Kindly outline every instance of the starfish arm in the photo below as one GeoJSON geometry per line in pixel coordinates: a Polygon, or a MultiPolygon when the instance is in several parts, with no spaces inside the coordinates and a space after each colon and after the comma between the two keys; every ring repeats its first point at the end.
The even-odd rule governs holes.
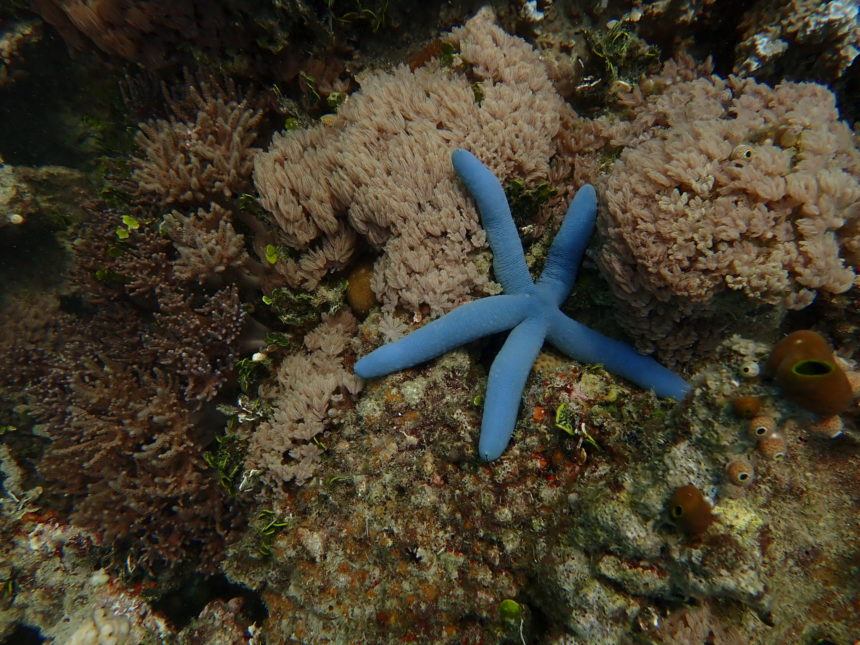
{"type": "Polygon", "coordinates": [[[531,298],[525,295],[498,295],[469,302],[453,310],[441,318],[435,320],[393,343],[383,345],[358,361],[354,368],[355,373],[364,378],[372,378],[410,367],[436,357],[459,346],[485,336],[513,328],[525,318],[533,306],[531,298]]]}
{"type": "Polygon", "coordinates": [[[571,203],[560,228],[551,246],[545,268],[538,283],[538,289],[542,291],[557,305],[561,304],[569,293],[574,283],[582,257],[594,229],[597,207],[597,199],[595,189],[589,183],[579,189],[571,203]]]}
{"type": "Polygon", "coordinates": [[[521,241],[510,211],[507,199],[500,183],[493,173],[488,169],[471,153],[462,149],[455,149],[452,154],[452,161],[454,168],[476,201],[486,235],[493,252],[493,261],[496,278],[502,285],[506,293],[511,294],[533,292],[534,286],[526,265],[521,241]]]}
{"type": "Polygon", "coordinates": [[[653,359],[639,353],[632,347],[624,343],[607,337],[567,317],[560,311],[555,311],[551,317],[547,338],[555,347],[569,356],[581,362],[602,364],[608,371],[625,378],[645,389],[653,390],[658,396],[682,400],[691,388],[682,378],[653,359]]]}
{"type": "Polygon", "coordinates": [[[524,320],[512,330],[493,362],[489,374],[479,444],[479,454],[483,460],[492,461],[499,457],[509,444],[516,422],[524,385],[543,343],[548,327],[546,315],[532,315],[524,320]]]}

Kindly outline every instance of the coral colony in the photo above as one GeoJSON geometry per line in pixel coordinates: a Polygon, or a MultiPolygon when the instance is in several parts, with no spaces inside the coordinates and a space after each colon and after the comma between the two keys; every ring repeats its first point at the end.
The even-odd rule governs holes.
{"type": "Polygon", "coordinates": [[[409,367],[435,357],[472,340],[506,330],[512,330],[490,369],[479,446],[479,456],[488,461],[495,460],[505,451],[513,432],[523,388],[532,366],[545,340],[569,356],[583,362],[601,363],[609,370],[653,391],[659,396],[681,399],[690,389],[684,380],[649,357],[640,354],[627,344],[606,337],[567,317],[558,309],[573,285],[580,262],[593,229],[596,215],[596,194],[592,185],[585,185],[576,193],[550,250],[544,272],[535,284],[530,277],[516,227],[500,182],[476,157],[466,150],[456,149],[452,156],[454,168],[476,200],[483,225],[494,254],[494,270],[505,294],[480,299],[463,305],[395,343],[384,345],[356,363],[355,372],[362,377],[371,378],[409,367]]]}
{"type": "Polygon", "coordinates": [[[488,6],[466,21],[465,3],[430,3],[413,24],[409,3],[296,2],[41,0],[0,4],[0,103],[11,126],[0,131],[0,360],[0,489],[0,642],[150,643],[369,642],[798,643],[855,642],[859,535],[856,529],[860,456],[860,150],[855,130],[857,88],[846,80],[859,55],[856,1],[751,2],[741,11],[720,12],[715,3],[614,2],[581,12],[571,3],[492,3],[535,45],[502,29],[488,6]],[[580,279],[575,293],[614,319],[644,356],[562,314],[587,245],[601,277],[597,287],[580,279]],[[478,459],[474,459],[478,356],[457,346],[502,331],[505,343],[489,370],[478,459]],[[722,76],[682,51],[690,41],[702,57],[718,51],[722,76]],[[546,340],[583,366],[538,353],[546,340]],[[83,58],[62,65],[57,35],[83,58]],[[426,43],[433,24],[450,24],[466,22],[426,43]],[[366,385],[365,381],[437,357],[436,361],[366,385]],[[685,402],[670,411],[648,392],[685,402]],[[115,112],[118,72],[127,106],[115,112]],[[633,393],[590,363],[631,381],[633,393]],[[131,150],[127,121],[142,118],[131,150]],[[677,365],[696,382],[695,392],[672,370],[677,365]]]}

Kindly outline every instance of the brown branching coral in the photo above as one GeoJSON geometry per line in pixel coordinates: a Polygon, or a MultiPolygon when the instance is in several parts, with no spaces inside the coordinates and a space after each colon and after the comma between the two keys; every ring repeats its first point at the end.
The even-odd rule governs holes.
{"type": "Polygon", "coordinates": [[[442,314],[486,287],[486,273],[475,263],[486,242],[471,201],[462,191],[451,168],[450,155],[455,147],[466,147],[478,155],[503,182],[516,178],[529,184],[548,179],[555,144],[553,140],[568,109],[556,93],[535,50],[495,25],[492,12],[486,9],[449,36],[461,55],[450,70],[436,59],[413,71],[404,65],[388,73],[369,74],[362,82],[362,89],[344,102],[332,124],[277,134],[267,151],[256,156],[254,178],[263,204],[283,232],[283,243],[298,254],[278,262],[282,276],[291,286],[316,287],[325,274],[342,268],[351,258],[357,235],[382,254],[375,265],[373,288],[387,310],[399,305],[416,312],[425,304],[434,316],[442,314]]]}
{"type": "Polygon", "coordinates": [[[248,97],[237,99],[239,92],[233,83],[226,82],[224,88],[212,79],[191,84],[182,98],[167,98],[171,116],[167,119],[157,119],[141,124],[136,141],[143,154],[131,160],[135,169],[132,176],[136,192],[161,204],[203,204],[209,201],[224,201],[248,188],[255,150],[252,146],[257,137],[257,128],[262,115],[248,97]]]}
{"type": "Polygon", "coordinates": [[[87,302],[98,305],[109,302],[130,300],[144,310],[151,311],[157,308],[159,286],[178,283],[170,262],[174,254],[169,238],[160,235],[146,227],[133,232],[129,239],[121,242],[116,238],[115,227],[120,218],[118,213],[106,210],[100,213],[91,213],[92,220],[87,223],[87,232],[75,241],[75,262],[71,269],[71,281],[80,293],[85,293],[87,302]]]}
{"type": "Polygon", "coordinates": [[[96,220],[88,225],[87,233],[77,241],[77,255],[73,278],[85,302],[107,310],[111,306],[130,307],[148,317],[147,324],[139,329],[144,348],[139,355],[144,364],[157,366],[169,372],[187,401],[206,401],[213,397],[227,378],[236,356],[236,342],[241,334],[245,317],[237,287],[231,283],[215,291],[200,290],[193,280],[198,274],[190,271],[181,247],[174,251],[169,239],[155,231],[151,223],[134,231],[124,243],[112,240],[113,232],[110,221],[96,220]]]}
{"type": "Polygon", "coordinates": [[[60,301],[54,293],[13,299],[0,315],[0,326],[15,336],[14,343],[0,342],[0,352],[5,360],[24,361],[15,380],[4,378],[4,383],[28,382],[23,401],[49,441],[37,469],[48,482],[47,490],[61,494],[69,502],[72,521],[99,533],[122,557],[129,552],[132,562],[150,567],[187,560],[203,568],[212,567],[223,550],[229,528],[237,515],[204,458],[217,428],[203,424],[207,405],[229,380],[245,315],[235,285],[208,292],[176,275],[169,262],[175,255],[169,238],[157,233],[151,220],[132,230],[124,241],[116,238],[116,214],[93,207],[89,219],[78,226],[70,285],[60,301]],[[23,333],[15,321],[26,320],[23,333]]]}
{"type": "Polygon", "coordinates": [[[263,219],[258,218],[236,197],[250,187],[253,155],[258,151],[252,147],[263,112],[254,96],[249,93],[239,100],[241,91],[231,79],[209,77],[202,79],[185,70],[185,85],[170,91],[163,85],[160,91],[170,117],[141,123],[137,139],[141,155],[131,159],[133,171],[129,180],[118,180],[122,187],[145,203],[177,207],[163,218],[159,229],[170,238],[179,257],[171,263],[174,279],[195,281],[207,287],[215,288],[238,282],[245,286],[259,287],[263,279],[273,274],[269,265],[257,261],[248,254],[247,244],[252,244],[257,257],[264,257],[273,236],[263,219]],[[235,224],[239,220],[253,235],[249,238],[236,231],[235,224]]]}
{"type": "Polygon", "coordinates": [[[188,294],[174,291],[160,294],[158,311],[153,316],[155,329],[145,335],[146,349],[154,355],[154,363],[174,374],[182,388],[184,398],[189,402],[211,400],[226,381],[235,359],[235,344],[241,333],[244,316],[237,288],[231,285],[210,295],[197,296],[194,303],[188,294]]]}
{"type": "Polygon", "coordinates": [[[195,280],[202,283],[217,284],[228,270],[240,267],[250,261],[244,243],[244,236],[237,233],[232,225],[229,211],[214,203],[207,209],[199,208],[196,213],[185,215],[176,210],[165,217],[162,229],[170,236],[179,255],[178,259],[173,262],[173,270],[181,280],[195,280]]]}
{"type": "MultiPolygon", "coordinates": [[[[857,220],[860,215],[860,151],[848,126],[839,120],[832,93],[821,85],[784,83],[772,88],[747,79],[711,77],[673,84],[646,98],[640,87],[627,100],[635,118],[612,127],[614,141],[627,144],[605,183],[604,208],[598,224],[603,240],[598,262],[625,308],[621,321],[645,349],[680,358],[697,344],[702,348],[743,322],[744,313],[759,305],[803,309],[819,294],[839,294],[853,287],[856,274],[857,220]]],[[[648,86],[652,91],[662,85],[652,79],[648,86]]]]}
{"type": "Polygon", "coordinates": [[[31,406],[52,441],[40,468],[54,489],[73,500],[72,520],[95,531],[120,552],[130,551],[134,560],[148,566],[202,556],[201,566],[212,563],[222,550],[232,514],[215,479],[203,460],[205,445],[195,433],[195,406],[182,398],[177,378],[164,369],[143,366],[136,360],[142,335],[134,334],[135,319],[115,310],[83,326],[73,317],[65,316],[57,331],[66,338],[62,353],[51,357],[48,374],[36,385],[31,406]]]}
{"type": "Polygon", "coordinates": [[[0,386],[18,392],[23,392],[28,385],[44,376],[47,357],[56,353],[64,340],[54,332],[56,321],[60,314],[60,304],[58,300],[41,297],[37,294],[23,293],[4,297],[0,303],[0,357],[8,368],[0,373],[0,386]]]}

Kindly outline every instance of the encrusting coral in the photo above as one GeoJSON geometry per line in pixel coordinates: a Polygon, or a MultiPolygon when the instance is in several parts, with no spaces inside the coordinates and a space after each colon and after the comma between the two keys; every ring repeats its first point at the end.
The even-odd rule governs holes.
{"type": "Polygon", "coordinates": [[[645,349],[683,358],[692,348],[706,349],[739,322],[738,313],[760,303],[798,309],[808,306],[818,294],[839,294],[853,286],[860,247],[860,154],[849,126],[839,119],[832,93],[823,86],[807,83],[782,83],[773,88],[748,79],[711,77],[671,83],[670,72],[633,89],[624,99],[633,119],[608,125],[614,145],[626,145],[605,183],[606,210],[597,224],[604,241],[598,256],[600,267],[625,309],[620,321],[645,349]]]}
{"type": "Polygon", "coordinates": [[[255,158],[254,180],[263,204],[282,231],[282,243],[296,253],[278,262],[276,268],[290,285],[313,289],[327,273],[344,268],[351,259],[358,236],[381,254],[374,267],[373,289],[387,311],[399,306],[416,313],[425,304],[433,316],[441,315],[487,287],[486,271],[475,262],[486,243],[474,209],[459,186],[447,160],[453,147],[466,147],[488,160],[491,170],[504,182],[516,176],[529,184],[546,179],[563,115],[570,111],[556,93],[536,52],[525,42],[507,34],[494,24],[494,14],[487,8],[447,37],[460,52],[449,69],[436,59],[413,71],[404,66],[366,76],[360,89],[343,104],[331,124],[276,134],[268,150],[255,158]]]}

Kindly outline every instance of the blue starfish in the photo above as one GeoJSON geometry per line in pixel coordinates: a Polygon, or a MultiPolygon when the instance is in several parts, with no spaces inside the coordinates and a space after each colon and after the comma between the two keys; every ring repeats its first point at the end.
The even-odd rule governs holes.
{"type": "Polygon", "coordinates": [[[493,254],[495,274],[505,293],[480,299],[463,305],[396,342],[382,346],[356,362],[355,373],[364,378],[377,377],[421,363],[481,337],[507,330],[511,332],[493,362],[489,373],[479,446],[479,456],[488,461],[498,458],[505,450],[513,433],[522,392],[530,370],[545,340],[570,357],[582,362],[602,364],[606,369],[664,397],[682,399],[689,390],[688,384],[681,378],[649,357],[640,354],[627,344],[609,338],[569,318],[559,308],[573,286],[581,259],[593,230],[597,206],[595,189],[587,184],[576,193],[550,250],[544,271],[536,284],[532,281],[525,260],[522,245],[503,190],[497,178],[470,152],[458,148],[452,155],[453,166],[476,201],[493,254]]]}

